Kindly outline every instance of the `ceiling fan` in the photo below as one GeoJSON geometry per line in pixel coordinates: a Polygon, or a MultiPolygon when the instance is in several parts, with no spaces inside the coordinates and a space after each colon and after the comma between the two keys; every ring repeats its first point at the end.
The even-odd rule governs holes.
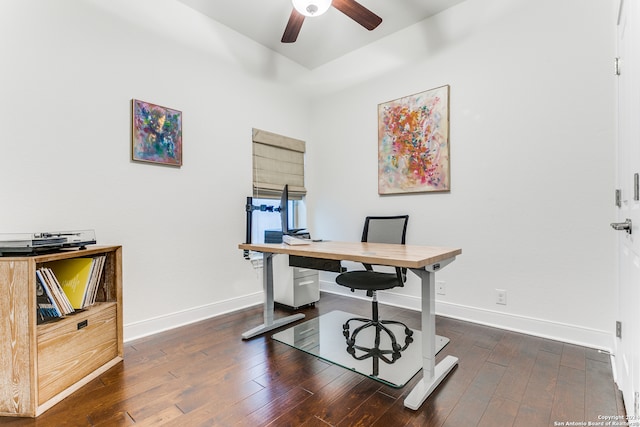
{"type": "Polygon", "coordinates": [[[292,0],[293,8],[288,22],[281,40],[282,43],[295,43],[305,18],[310,17],[318,16],[326,12],[331,5],[370,31],[376,28],[382,21],[380,17],[354,0],[292,0]]]}

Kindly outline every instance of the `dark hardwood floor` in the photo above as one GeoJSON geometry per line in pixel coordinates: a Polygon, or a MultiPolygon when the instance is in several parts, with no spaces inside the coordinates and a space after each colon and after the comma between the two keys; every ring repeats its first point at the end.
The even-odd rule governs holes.
{"type": "MultiPolygon", "coordinates": [[[[437,357],[452,354],[459,358],[459,364],[417,412],[403,407],[404,397],[423,373],[418,373],[405,388],[395,389],[345,369],[330,364],[271,339],[271,333],[246,341],[240,338],[241,333],[263,322],[261,306],[200,322],[125,344],[125,360],[34,420],[0,417],[0,424],[12,426],[244,426],[457,426],[556,426],[562,423],[599,421],[599,416],[625,415],[621,397],[613,380],[609,357],[591,349],[441,317],[437,317],[437,332],[452,341],[437,357]]],[[[309,319],[335,309],[368,316],[371,303],[324,293],[316,307],[302,310],[309,319]]],[[[402,320],[415,330],[420,328],[419,312],[381,305],[381,317],[402,320]]]]}

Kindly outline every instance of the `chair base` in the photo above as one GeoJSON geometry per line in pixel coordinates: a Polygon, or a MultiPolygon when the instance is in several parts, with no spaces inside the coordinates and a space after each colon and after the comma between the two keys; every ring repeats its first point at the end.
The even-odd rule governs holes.
{"type": "Polygon", "coordinates": [[[363,360],[369,358],[379,359],[389,364],[393,363],[401,357],[401,352],[405,350],[413,340],[413,331],[407,327],[404,323],[396,321],[359,318],[352,318],[343,323],[343,334],[346,339],[348,353],[358,360],[363,360]],[[364,347],[356,344],[357,335],[363,330],[370,327],[374,327],[376,331],[374,345],[373,347],[364,347]],[[398,343],[394,333],[386,326],[391,324],[399,325],[405,328],[405,342],[403,347],[398,343]],[[385,332],[391,341],[391,349],[380,349],[381,333],[385,332]],[[350,333],[350,323],[352,321],[364,323],[350,333]],[[359,356],[355,356],[356,349],[364,353],[359,356]]]}

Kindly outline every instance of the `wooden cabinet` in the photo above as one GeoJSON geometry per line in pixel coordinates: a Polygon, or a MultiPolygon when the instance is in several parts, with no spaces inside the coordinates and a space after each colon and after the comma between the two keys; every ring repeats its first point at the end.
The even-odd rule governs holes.
{"type": "Polygon", "coordinates": [[[48,254],[20,257],[0,257],[0,416],[23,416],[36,417],[123,359],[122,286],[122,248],[118,246],[91,246],[81,250],[69,250],[48,254]],[[95,305],[56,321],[38,325],[36,315],[36,270],[51,261],[79,257],[91,257],[105,254],[106,260],[95,305]]]}

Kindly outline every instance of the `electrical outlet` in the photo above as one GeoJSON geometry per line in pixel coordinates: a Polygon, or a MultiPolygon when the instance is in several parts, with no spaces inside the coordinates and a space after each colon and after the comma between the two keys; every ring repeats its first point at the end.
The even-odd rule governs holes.
{"type": "Polygon", "coordinates": [[[436,293],[439,295],[446,295],[446,285],[445,281],[436,281],[436,293]]]}
{"type": "Polygon", "coordinates": [[[505,305],[507,304],[507,291],[502,289],[496,289],[496,304],[505,305]]]}

